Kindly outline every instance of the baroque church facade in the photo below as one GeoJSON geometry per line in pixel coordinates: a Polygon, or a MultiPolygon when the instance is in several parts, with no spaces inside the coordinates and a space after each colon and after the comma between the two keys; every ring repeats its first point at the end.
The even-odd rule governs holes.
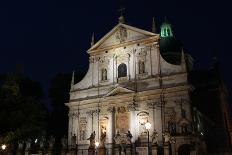
{"type": "MultiPolygon", "coordinates": [[[[190,95],[193,88],[188,82],[189,59],[182,49],[175,55],[179,58],[178,63],[173,63],[165,59],[165,52],[162,56],[160,48],[160,38],[174,35],[170,25],[166,23],[161,28],[161,34],[155,33],[155,26],[154,24],[152,32],[146,31],[126,24],[122,15],[117,25],[96,43],[92,40],[91,47],[87,52],[89,55],[89,68],[84,78],[78,83],[74,84],[74,78],[72,79],[69,103],[64,104],[69,107],[69,119],[68,146],[77,148],[77,152],[86,149],[86,154],[90,154],[90,149],[97,149],[93,145],[99,142],[99,148],[105,148],[107,154],[120,154],[119,147],[122,150],[128,146],[133,146],[135,151],[130,150],[131,155],[136,152],[142,154],[140,149],[145,149],[146,154],[160,154],[159,151],[165,154],[181,154],[181,152],[187,152],[191,154],[198,154],[204,150],[200,132],[194,127],[192,109],[190,95]],[[149,129],[145,128],[147,123],[150,124],[149,129]]],[[[124,153],[128,154],[128,149],[124,153]]]]}

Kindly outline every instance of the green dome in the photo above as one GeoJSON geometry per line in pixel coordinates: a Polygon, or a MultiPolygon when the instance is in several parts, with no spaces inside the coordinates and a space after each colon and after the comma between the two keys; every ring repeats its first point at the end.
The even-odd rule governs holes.
{"type": "Polygon", "coordinates": [[[160,46],[160,51],[163,58],[168,62],[172,64],[179,65],[181,62],[181,52],[182,44],[174,37],[172,29],[170,24],[166,22],[164,22],[161,26],[161,32],[160,36],[161,36],[159,44],[160,46]]]}

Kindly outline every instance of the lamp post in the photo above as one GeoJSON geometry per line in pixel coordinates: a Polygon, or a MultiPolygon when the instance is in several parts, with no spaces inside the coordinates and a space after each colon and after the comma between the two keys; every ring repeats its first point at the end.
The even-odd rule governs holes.
{"type": "Polygon", "coordinates": [[[149,131],[151,127],[151,123],[147,122],[145,125],[146,130],[147,128],[148,136],[148,154],[150,155],[150,148],[149,145],[150,147],[149,142],[149,131]]]}
{"type": "Polygon", "coordinates": [[[98,151],[98,147],[100,143],[97,141],[95,142],[96,150],[96,155],[98,154],[97,151],[98,151]]]}

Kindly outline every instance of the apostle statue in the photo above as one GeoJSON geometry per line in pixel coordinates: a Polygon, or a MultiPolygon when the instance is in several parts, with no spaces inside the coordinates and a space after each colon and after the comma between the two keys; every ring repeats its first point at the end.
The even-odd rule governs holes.
{"type": "Polygon", "coordinates": [[[61,139],[62,148],[65,149],[67,149],[67,143],[68,141],[66,136],[64,135],[61,139]]]}
{"type": "Polygon", "coordinates": [[[90,146],[88,147],[93,148],[95,147],[95,135],[96,135],[94,130],[93,134],[92,132],[90,136],[87,140],[91,141],[90,142],[90,146]]]}
{"type": "Polygon", "coordinates": [[[164,143],[169,143],[170,142],[170,138],[171,138],[170,134],[166,129],[165,132],[163,134],[164,143]]]}
{"type": "Polygon", "coordinates": [[[22,150],[23,148],[23,143],[25,143],[21,140],[19,141],[18,142],[18,150],[22,150]]]}
{"type": "Polygon", "coordinates": [[[26,148],[24,149],[29,150],[31,149],[31,141],[32,143],[31,139],[27,139],[26,144],[26,148]]]}
{"type": "Polygon", "coordinates": [[[105,147],[106,134],[106,130],[104,130],[101,132],[100,143],[100,147],[105,147]]]}
{"type": "Polygon", "coordinates": [[[114,139],[116,143],[116,144],[120,144],[121,140],[121,136],[119,132],[118,130],[114,138],[114,139]]]}
{"type": "Polygon", "coordinates": [[[155,130],[154,129],[152,136],[151,135],[152,139],[152,144],[158,144],[158,132],[155,130]]]}
{"type": "Polygon", "coordinates": [[[40,149],[44,149],[45,140],[44,136],[42,136],[39,143],[40,149]]]}
{"type": "Polygon", "coordinates": [[[127,139],[127,143],[131,144],[131,140],[133,136],[132,135],[130,131],[128,130],[127,134],[126,135],[127,139]]]}
{"type": "Polygon", "coordinates": [[[53,147],[55,142],[55,138],[52,136],[51,136],[48,143],[49,143],[49,149],[52,149],[53,147]]]}

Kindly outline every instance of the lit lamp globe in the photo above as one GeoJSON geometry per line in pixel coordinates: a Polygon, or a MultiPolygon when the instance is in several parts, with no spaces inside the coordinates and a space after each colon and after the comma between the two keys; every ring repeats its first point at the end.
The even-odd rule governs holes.
{"type": "Polygon", "coordinates": [[[151,126],[151,123],[147,122],[145,125],[145,128],[148,130],[150,130],[151,126]]]}
{"type": "Polygon", "coordinates": [[[99,142],[95,142],[95,146],[98,147],[99,146],[99,142]]]}
{"type": "Polygon", "coordinates": [[[6,149],[6,145],[4,144],[1,146],[2,150],[5,150],[6,149]]]}

